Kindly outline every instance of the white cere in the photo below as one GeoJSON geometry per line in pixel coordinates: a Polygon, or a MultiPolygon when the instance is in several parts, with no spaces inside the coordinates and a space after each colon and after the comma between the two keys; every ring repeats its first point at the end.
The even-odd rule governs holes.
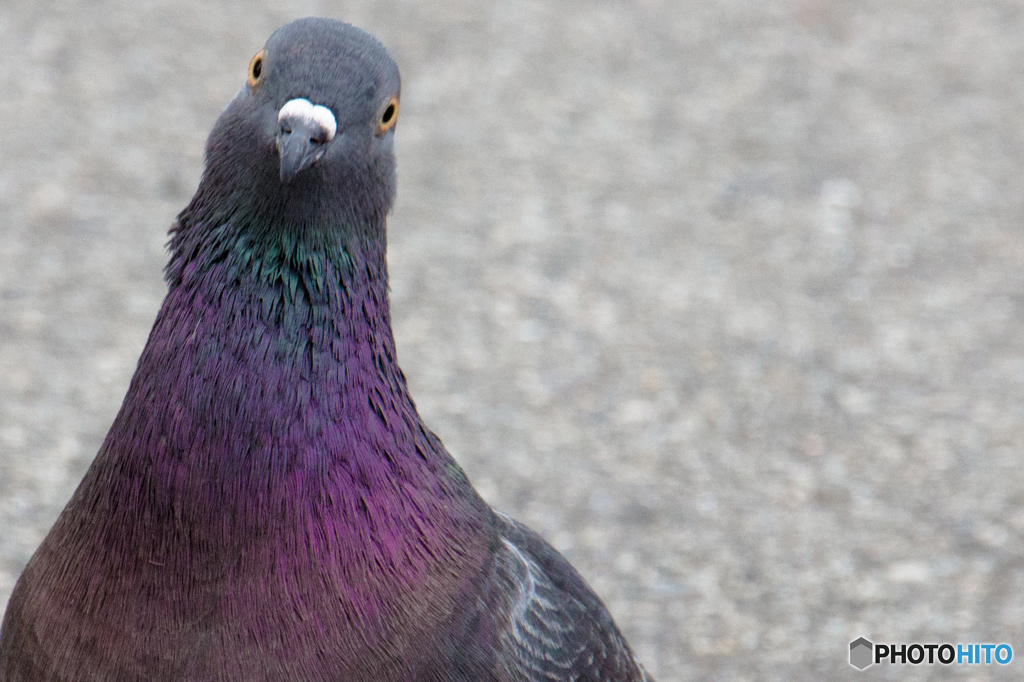
{"type": "Polygon", "coordinates": [[[286,119],[296,120],[297,119],[314,125],[325,132],[325,142],[332,140],[337,131],[337,125],[335,117],[329,108],[319,105],[315,105],[305,98],[297,98],[289,101],[280,109],[277,122],[282,123],[286,119]]]}

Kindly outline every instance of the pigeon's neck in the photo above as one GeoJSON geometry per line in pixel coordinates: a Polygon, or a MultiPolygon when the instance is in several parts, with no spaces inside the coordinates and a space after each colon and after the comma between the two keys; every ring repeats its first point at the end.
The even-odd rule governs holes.
{"type": "MultiPolygon", "coordinates": [[[[338,434],[347,449],[346,458],[369,458],[373,444],[393,424],[412,430],[420,423],[397,362],[389,311],[384,226],[378,225],[379,239],[369,238],[371,229],[321,230],[314,235],[240,236],[225,241],[219,252],[203,252],[182,267],[172,283],[135,377],[190,416],[194,430],[210,440],[201,452],[183,442],[176,449],[200,456],[229,460],[261,453],[253,464],[275,467],[315,466],[327,453],[302,450],[305,444],[319,442],[329,424],[345,430],[338,434]],[[179,370],[171,375],[165,370],[172,362],[179,370]]],[[[207,239],[203,247],[218,248],[217,239],[207,239]]],[[[182,438],[183,429],[176,429],[173,437],[182,438]]]]}
{"type": "MultiPolygon", "coordinates": [[[[432,497],[450,509],[441,515],[477,514],[481,503],[439,441],[423,426],[396,361],[389,311],[383,223],[377,240],[368,236],[312,244],[301,240],[253,243],[240,238],[217,240],[216,232],[197,246],[189,259],[180,261],[123,405],[97,461],[115,462],[160,489],[159,502],[183,506],[165,513],[197,515],[193,524],[216,523],[234,527],[233,538],[257,531],[266,520],[247,515],[253,499],[292,510],[300,517],[324,513],[344,515],[355,524],[354,512],[374,505],[409,508],[410,500],[432,497]]],[[[427,517],[435,503],[426,498],[421,510],[427,517]]],[[[178,241],[176,258],[187,244],[178,241]]]]}
{"type": "MultiPolygon", "coordinates": [[[[275,340],[276,346],[266,356],[244,357],[237,371],[277,369],[306,381],[323,383],[325,389],[352,389],[351,382],[322,374],[331,368],[316,364],[329,359],[369,383],[388,382],[398,371],[390,322],[384,224],[317,230],[296,228],[275,233],[232,234],[233,224],[212,230],[190,254],[184,253],[188,244],[177,245],[172,263],[190,255],[169,278],[170,289],[153,333],[173,338],[182,357],[197,356],[196,336],[178,338],[180,321],[195,325],[195,334],[202,337],[222,355],[230,346],[241,352],[251,345],[257,351],[264,342],[252,336],[275,340]]],[[[193,370],[202,373],[200,358],[195,357],[193,370]]],[[[406,393],[404,385],[395,385],[390,392],[406,393]]]]}

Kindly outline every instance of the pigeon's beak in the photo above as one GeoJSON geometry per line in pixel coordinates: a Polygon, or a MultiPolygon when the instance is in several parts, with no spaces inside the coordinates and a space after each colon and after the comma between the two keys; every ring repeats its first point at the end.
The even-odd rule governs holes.
{"type": "Polygon", "coordinates": [[[329,108],[313,104],[308,100],[300,98],[288,101],[278,112],[278,132],[276,138],[276,144],[280,158],[280,177],[283,182],[287,183],[294,179],[299,173],[313,164],[320,158],[337,131],[336,119],[329,108]]]}

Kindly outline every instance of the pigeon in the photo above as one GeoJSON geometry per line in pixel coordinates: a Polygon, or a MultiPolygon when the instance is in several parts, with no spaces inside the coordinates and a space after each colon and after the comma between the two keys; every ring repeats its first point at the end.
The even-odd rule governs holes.
{"type": "Polygon", "coordinates": [[[120,410],[87,473],[15,585],[0,631],[0,678],[3,682],[184,681],[509,682],[514,681],[638,682],[650,679],[603,604],[573,566],[535,532],[489,507],[418,413],[397,360],[390,318],[386,261],[386,221],[397,189],[394,138],[400,103],[400,74],[388,50],[371,35],[341,21],[308,17],[279,28],[249,63],[247,82],[220,115],[208,139],[200,187],[171,229],[166,294],[120,410]]]}

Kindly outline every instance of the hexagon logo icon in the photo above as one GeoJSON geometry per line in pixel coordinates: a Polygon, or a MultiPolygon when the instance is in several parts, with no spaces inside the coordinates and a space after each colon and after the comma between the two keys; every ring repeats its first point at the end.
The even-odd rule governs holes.
{"type": "Polygon", "coordinates": [[[849,664],[862,671],[873,663],[873,643],[865,638],[861,637],[850,643],[849,664]]]}

